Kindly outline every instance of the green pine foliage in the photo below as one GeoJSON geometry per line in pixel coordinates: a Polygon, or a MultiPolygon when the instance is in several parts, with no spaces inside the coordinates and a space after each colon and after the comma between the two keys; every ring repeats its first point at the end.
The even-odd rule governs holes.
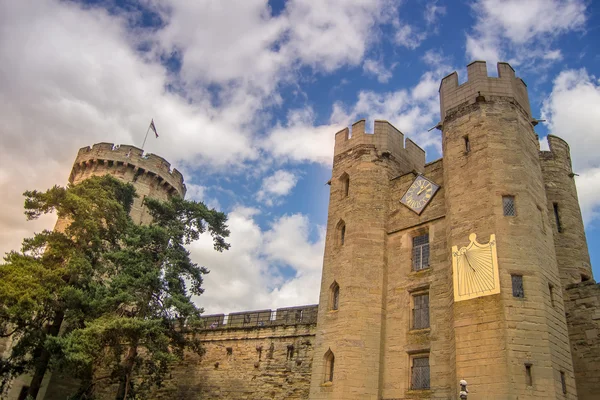
{"type": "Polygon", "coordinates": [[[146,198],[144,202],[154,221],[147,225],[137,225],[128,217],[135,195],[134,187],[108,176],[91,178],[77,185],[66,188],[55,187],[45,192],[26,192],[26,217],[33,219],[45,213],[56,212],[60,219],[69,221],[64,231],[45,231],[25,240],[21,251],[8,253],[0,267],[0,334],[14,337],[15,344],[9,357],[0,362],[0,374],[4,382],[16,375],[27,372],[43,376],[46,369],[57,370],[79,379],[82,388],[75,398],[91,399],[100,381],[104,387],[114,388],[115,399],[139,398],[154,385],[161,385],[171,363],[181,358],[186,349],[202,355],[202,347],[194,335],[194,325],[203,310],[190,300],[193,295],[201,295],[203,275],[209,270],[192,262],[185,246],[207,233],[212,236],[215,250],[222,251],[230,248],[225,239],[229,234],[226,224],[226,215],[200,203],[175,197],[166,202],[146,198]]]}

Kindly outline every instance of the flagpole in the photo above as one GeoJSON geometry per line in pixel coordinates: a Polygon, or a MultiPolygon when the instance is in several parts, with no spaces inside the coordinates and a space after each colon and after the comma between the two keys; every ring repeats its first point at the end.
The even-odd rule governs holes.
{"type": "Polygon", "coordinates": [[[150,125],[147,130],[147,132],[145,136],[145,138],[142,145],[141,149],[143,150],[145,145],[146,141],[150,128],[150,125]]]}

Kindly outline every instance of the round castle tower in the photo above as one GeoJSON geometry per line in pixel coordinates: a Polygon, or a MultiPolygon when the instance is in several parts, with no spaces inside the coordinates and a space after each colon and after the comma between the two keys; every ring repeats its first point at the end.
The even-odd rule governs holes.
{"type": "Polygon", "coordinates": [[[591,279],[592,271],[583,222],[580,209],[572,167],[569,147],[567,143],[559,137],[548,135],[549,151],[540,151],[540,157],[547,197],[548,214],[550,218],[550,222],[554,236],[557,260],[563,287],[575,283],[591,279]]]}
{"type": "MultiPolygon", "coordinates": [[[[170,163],[161,157],[154,154],[144,154],[143,150],[130,145],[115,145],[111,143],[98,143],[90,147],[84,147],[79,150],[69,177],[69,183],[77,184],[92,176],[96,176],[108,174],[134,185],[138,196],[135,200],[130,214],[134,222],[142,224],[150,222],[151,217],[143,207],[143,201],[145,197],[149,197],[160,200],[165,200],[174,195],[184,197],[186,192],[183,176],[179,171],[170,167],[170,163]]],[[[60,229],[63,222],[59,220],[55,229],[60,229]]]]}

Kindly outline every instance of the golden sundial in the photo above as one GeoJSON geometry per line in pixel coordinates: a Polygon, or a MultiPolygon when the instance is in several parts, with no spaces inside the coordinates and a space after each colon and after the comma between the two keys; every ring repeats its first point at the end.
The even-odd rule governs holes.
{"type": "Polygon", "coordinates": [[[470,243],[465,247],[458,249],[458,246],[452,246],[452,253],[453,274],[454,288],[454,301],[460,301],[500,293],[500,287],[495,235],[491,233],[489,242],[485,244],[478,243],[476,234],[472,233],[469,237],[470,243]]]}

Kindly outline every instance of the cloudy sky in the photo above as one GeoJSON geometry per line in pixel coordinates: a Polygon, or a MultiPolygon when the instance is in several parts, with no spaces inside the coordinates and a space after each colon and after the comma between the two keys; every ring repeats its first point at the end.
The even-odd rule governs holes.
{"type": "Polygon", "coordinates": [[[600,268],[600,199],[600,6],[589,0],[272,0],[0,0],[0,253],[19,247],[21,239],[53,224],[52,216],[28,223],[22,212],[22,191],[65,184],[78,148],[102,141],[140,146],[152,117],[161,137],[149,139],[145,150],[162,155],[185,174],[189,198],[203,201],[229,214],[232,250],[217,255],[207,239],[191,245],[192,258],[212,270],[205,280],[206,292],[198,302],[212,313],[317,303],[327,210],[334,133],[358,119],[386,119],[426,149],[429,162],[440,157],[441,141],[439,131],[426,132],[439,120],[438,89],[440,78],[457,69],[462,82],[466,77],[465,66],[474,59],[488,60],[489,74],[495,74],[495,61],[508,61],[528,84],[533,115],[547,120],[536,128],[541,138],[551,132],[570,142],[588,240],[598,278],[600,268]]]}

